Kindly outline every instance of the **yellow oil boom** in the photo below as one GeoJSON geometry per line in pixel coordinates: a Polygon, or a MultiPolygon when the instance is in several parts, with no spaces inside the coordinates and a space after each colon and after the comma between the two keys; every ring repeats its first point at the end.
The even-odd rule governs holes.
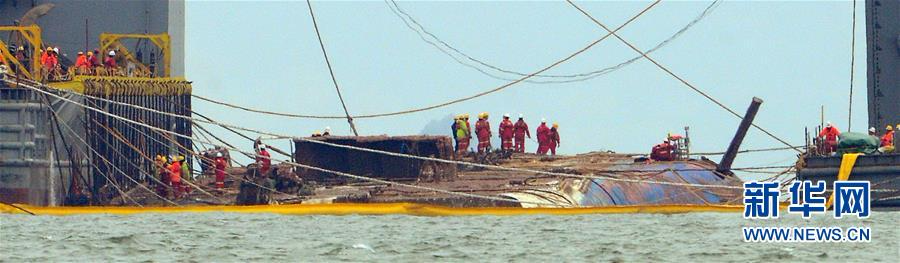
{"type": "Polygon", "coordinates": [[[4,59],[0,60],[5,65],[10,68],[14,64],[17,73],[34,80],[38,81],[42,81],[42,74],[38,74],[41,68],[40,56],[42,47],[41,28],[35,25],[28,26],[0,26],[0,32],[9,31],[13,32],[27,42],[27,44],[15,43],[20,47],[27,47],[25,51],[30,51],[30,54],[26,57],[27,61],[19,61],[14,54],[10,53],[9,48],[9,44],[0,39],[0,46],[4,47],[0,50],[0,54],[4,59]]]}
{"type": "Polygon", "coordinates": [[[123,39],[144,39],[148,40],[158,48],[163,57],[163,75],[160,77],[170,77],[170,69],[171,53],[170,38],[167,33],[155,34],[122,34],[102,33],[99,38],[100,42],[100,50],[104,55],[110,50],[115,50],[128,61],[134,63],[140,71],[147,72],[154,72],[151,68],[137,60],[120,41],[123,39]]]}

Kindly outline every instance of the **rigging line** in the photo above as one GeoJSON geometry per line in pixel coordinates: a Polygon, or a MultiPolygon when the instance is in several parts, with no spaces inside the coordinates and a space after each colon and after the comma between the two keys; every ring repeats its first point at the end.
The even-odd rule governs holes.
{"type": "Polygon", "coordinates": [[[313,10],[310,0],[306,0],[309,12],[323,55],[328,69],[333,83],[340,101],[345,113],[349,125],[353,132],[355,136],[359,136],[352,117],[350,115],[347,107],[343,98],[340,90],[332,67],[325,48],[324,43],[319,31],[313,10]]]}
{"type": "MultiPolygon", "coordinates": [[[[514,75],[525,76],[525,73],[504,69],[473,57],[463,52],[444,41],[429,31],[411,15],[405,11],[393,0],[385,0],[385,2],[391,10],[408,28],[416,33],[421,40],[434,47],[461,65],[468,67],[480,72],[486,76],[500,80],[510,81],[515,80],[508,78],[499,76],[486,71],[478,66],[466,62],[451,53],[452,52],[468,60],[497,71],[514,75]]],[[[601,69],[582,73],[561,75],[547,74],[539,74],[534,77],[552,78],[575,78],[566,80],[527,80],[524,82],[539,84],[569,83],[589,80],[611,72],[633,63],[642,58],[642,56],[636,56],[619,64],[601,69]]],[[[707,16],[716,7],[721,3],[721,0],[715,0],[703,10],[703,12],[679,30],[666,39],[647,51],[647,53],[652,53],[663,47],[674,40],[707,16]]]]}
{"type": "MultiPolygon", "coordinates": [[[[60,179],[62,191],[68,197],[70,193],[68,191],[65,187],[65,181],[63,178],[63,174],[64,174],[57,144],[56,137],[58,136],[62,142],[67,154],[69,162],[69,167],[72,168],[73,160],[71,150],[67,147],[68,143],[66,141],[64,136],[58,123],[60,121],[53,116],[51,116],[51,136],[50,141],[51,141],[54,155],[56,161],[60,179]],[[55,133],[53,128],[55,125],[55,133]],[[54,133],[58,135],[53,136],[54,133]]],[[[49,108],[53,106],[47,96],[41,96],[43,104],[45,104],[49,108]]],[[[74,174],[70,172],[70,176],[77,176],[74,174]]]]}
{"type": "MultiPolygon", "coordinates": [[[[71,134],[85,145],[85,148],[89,149],[104,161],[111,167],[113,167],[117,171],[140,186],[136,181],[111,163],[111,162],[102,156],[72,129],[68,124],[64,122],[60,122],[63,126],[67,128],[71,134]]],[[[122,190],[119,185],[107,175],[102,173],[100,173],[107,181],[110,184],[118,191],[123,198],[123,200],[127,198],[139,207],[144,207],[129,195],[122,190]]],[[[53,115],[58,119],[58,113],[51,106],[50,110],[53,115]]],[[[54,94],[44,93],[58,98],[62,98],[54,94]]],[[[87,153],[78,148],[85,156],[88,156],[87,153]]],[[[96,192],[91,194],[97,194],[96,192]]]]}
{"type": "MultiPolygon", "coordinates": [[[[555,204],[528,202],[488,196],[483,196],[474,194],[454,192],[452,191],[416,185],[412,185],[355,175],[352,174],[329,170],[313,166],[305,165],[285,160],[280,160],[268,157],[261,156],[253,154],[261,158],[267,158],[294,166],[342,176],[367,181],[395,185],[417,189],[476,198],[507,202],[512,201],[541,205],[560,206],[555,204]]],[[[165,133],[184,138],[190,138],[190,137],[166,130],[140,123],[118,115],[109,113],[104,111],[51,93],[32,86],[23,84],[22,86],[60,99],[71,103],[78,106],[122,121],[127,122],[153,130],[160,132],[165,133]]],[[[236,148],[230,149],[247,154],[252,154],[236,148]]],[[[201,142],[209,145],[223,147],[213,143],[205,142],[201,142]]],[[[3,81],[10,82],[8,79],[3,81]]],[[[50,87],[45,85],[43,87],[50,87]]]]}
{"type": "MultiPolygon", "coordinates": [[[[401,186],[409,188],[420,189],[456,195],[460,195],[469,197],[503,201],[512,201],[508,199],[464,193],[455,192],[446,190],[416,185],[412,185],[355,175],[350,174],[297,163],[290,161],[273,159],[283,163],[298,167],[304,168],[337,175],[367,181],[401,186]]],[[[77,106],[123,121],[146,127],[149,129],[171,134],[178,137],[191,138],[180,134],[141,123],[126,118],[119,115],[109,113],[104,111],[51,93],[29,85],[19,85],[29,89],[52,96],[71,103],[77,106]]],[[[743,189],[740,187],[717,185],[696,185],[702,187],[728,188],[743,189]]],[[[659,184],[680,185],[687,185],[682,184],[663,182],[654,182],[659,184]]],[[[615,180],[626,181],[626,179],[607,177],[608,180],[615,180]]],[[[555,173],[564,176],[584,177],[579,175],[571,175],[560,173],[555,173]]],[[[205,142],[199,142],[215,146],[223,146],[205,142]]],[[[242,150],[235,148],[231,148],[231,150],[242,152],[242,150]]],[[[257,154],[253,154],[263,158],[274,159],[269,157],[260,156],[257,154]]],[[[437,159],[437,161],[444,162],[448,162],[448,160],[437,159]]],[[[532,203],[534,202],[517,201],[521,203],[532,203]]],[[[627,180],[630,181],[636,181],[640,184],[639,180],[627,180]]],[[[11,83],[13,81],[3,80],[7,82],[11,83]]],[[[393,154],[395,153],[384,152],[387,154],[393,154]]],[[[43,84],[42,87],[50,87],[43,84]]],[[[550,205],[559,206],[554,204],[548,204],[550,205]]],[[[419,157],[423,159],[428,157],[419,157]]],[[[479,165],[477,164],[468,164],[471,165],[479,165]]],[[[371,149],[361,148],[365,150],[371,149]]],[[[246,152],[245,153],[251,154],[253,153],[246,152]]]]}
{"type": "MultiPolygon", "coordinates": [[[[145,173],[149,175],[150,173],[140,167],[124,154],[114,147],[109,147],[119,156],[123,158],[130,165],[136,168],[141,172],[145,173]]],[[[153,191],[148,188],[143,188],[148,190],[152,194],[158,198],[167,202],[173,205],[178,206],[178,204],[172,201],[167,198],[160,195],[153,191]]],[[[107,144],[111,143],[101,136],[98,132],[91,129],[91,132],[107,144]]],[[[112,134],[111,130],[95,120],[91,120],[96,124],[104,128],[112,134]]],[[[157,178],[153,178],[153,176],[147,176],[153,179],[156,183],[163,184],[157,178]]],[[[121,141],[121,139],[118,139],[118,135],[113,134],[113,138],[121,141]]],[[[141,183],[135,182],[136,185],[143,186],[141,183]]]]}
{"type": "MultiPolygon", "coordinates": [[[[95,120],[92,120],[95,124],[100,126],[108,131],[114,138],[123,143],[127,146],[133,150],[145,160],[149,162],[158,169],[166,169],[161,165],[157,164],[153,159],[143,153],[139,148],[135,146],[126,138],[119,131],[102,124],[95,120]]],[[[225,203],[222,200],[192,183],[187,178],[183,178],[183,182],[218,201],[221,203],[225,203]]],[[[148,135],[131,125],[129,125],[130,128],[140,133],[145,136],[148,135]]],[[[153,176],[148,176],[154,181],[162,185],[164,184],[157,178],[153,178],[153,176]]],[[[134,166],[133,162],[131,160],[125,159],[130,163],[134,166]]],[[[120,156],[124,155],[117,150],[116,151],[120,156]]],[[[148,173],[148,175],[152,175],[152,173],[148,173]]],[[[161,196],[157,195],[157,196],[162,198],[161,196]]],[[[178,142],[172,141],[176,143],[178,142]]]]}
{"type": "Polygon", "coordinates": [[[3,204],[17,209],[25,212],[28,214],[32,215],[32,216],[36,215],[36,214],[19,206],[15,204],[3,202],[0,202],[0,204],[3,204]]]}
{"type": "MultiPolygon", "coordinates": [[[[303,138],[293,137],[294,139],[308,142],[322,144],[334,147],[351,149],[401,157],[434,161],[438,162],[449,163],[495,169],[553,175],[567,177],[571,177],[591,179],[603,179],[638,183],[643,181],[637,180],[633,180],[604,176],[599,177],[595,176],[585,176],[560,173],[554,173],[536,170],[487,165],[428,157],[424,157],[412,155],[402,154],[365,148],[336,144],[303,138]]],[[[242,127],[213,121],[196,120],[191,117],[187,116],[163,112],[139,106],[105,99],[83,94],[80,95],[89,98],[96,99],[110,103],[122,105],[180,118],[198,121],[226,127],[252,132],[263,135],[278,136],[285,136],[277,134],[242,127]]],[[[681,185],[666,182],[646,181],[651,183],[681,185]]],[[[166,131],[177,136],[186,137],[183,135],[179,134],[166,131]]],[[[695,185],[701,187],[715,187],[707,185],[695,185]]],[[[606,173],[621,172],[616,169],[606,173]]],[[[725,188],[740,188],[736,187],[729,186],[725,188]]],[[[711,169],[701,169],[708,172],[711,169]]],[[[738,170],[738,168],[734,168],[731,170],[738,170]]],[[[34,88],[23,85],[24,87],[34,88]]],[[[644,172],[642,170],[637,171],[644,172]]]]}
{"type": "Polygon", "coordinates": [[[857,5],[856,0],[851,0],[852,4],[851,43],[851,49],[850,76],[849,95],[848,116],[848,120],[847,131],[850,131],[852,120],[853,91],[854,86],[855,66],[855,51],[856,13],[857,5]]]}
{"type": "MultiPolygon", "coordinates": [[[[431,110],[470,100],[500,91],[531,78],[536,75],[542,73],[559,65],[585,52],[613,34],[609,33],[582,48],[567,56],[537,71],[515,80],[492,89],[464,97],[428,106],[399,111],[354,116],[352,117],[358,119],[365,118],[375,118],[402,115],[431,110]]],[[[662,0],[657,0],[625,22],[634,20],[643,15],[662,0]]],[[[283,114],[278,114],[281,116],[303,118],[311,118],[305,115],[283,114]]],[[[343,119],[343,116],[316,116],[317,118],[326,119],[343,119]]],[[[222,103],[217,104],[233,107],[233,105],[222,103]]],[[[267,113],[271,114],[271,112],[267,112],[253,111],[260,113],[267,113]]],[[[244,106],[238,109],[248,110],[244,106]]],[[[198,95],[191,95],[196,97],[198,95]]]]}
{"type": "MultiPolygon", "coordinates": [[[[611,30],[576,4],[571,0],[565,0],[571,5],[598,25],[628,46],[633,50],[655,65],[693,90],[732,114],[733,115],[742,120],[743,116],[738,113],[717,100],[698,88],[688,82],[673,72],[650,57],[645,53],[627,41],[611,30]]],[[[787,146],[792,148],[799,153],[803,153],[803,152],[789,143],[754,123],[751,123],[751,125],[769,136],[787,146]]]]}
{"type": "MultiPolygon", "coordinates": [[[[195,152],[188,149],[183,145],[170,137],[157,131],[153,131],[173,144],[178,148],[185,151],[192,156],[195,156],[201,159],[213,162],[213,160],[204,156],[198,152],[195,152]]],[[[244,179],[237,175],[225,172],[226,175],[239,181],[243,181],[274,192],[286,195],[291,195],[255,183],[244,179]]],[[[188,185],[215,199],[221,203],[225,202],[204,190],[199,186],[194,184],[189,181],[183,181],[188,185]]],[[[134,127],[135,125],[128,123],[129,127],[133,129],[142,135],[150,138],[156,142],[162,144],[166,144],[156,139],[144,132],[134,127]]],[[[124,143],[127,144],[137,151],[145,159],[154,164],[156,163],[149,157],[143,154],[129,142],[125,139],[124,143]]],[[[192,141],[196,141],[201,140],[198,138],[196,139],[192,139],[192,141]]],[[[199,125],[192,121],[191,123],[195,125],[199,125]]],[[[103,126],[102,124],[98,123],[96,124],[103,126]]],[[[212,141],[207,139],[208,143],[212,141]]],[[[253,158],[252,156],[248,155],[248,157],[253,158]]],[[[159,168],[165,168],[164,166],[159,168]]]]}
{"type": "MultiPolygon", "coordinates": [[[[322,144],[334,147],[351,149],[401,157],[426,160],[447,163],[452,163],[460,165],[466,165],[494,169],[554,175],[558,176],[591,179],[602,179],[639,183],[643,182],[650,183],[674,185],[685,185],[683,184],[665,182],[633,180],[606,176],[586,176],[561,173],[556,173],[534,170],[487,165],[428,157],[424,157],[390,152],[330,143],[305,138],[291,137],[295,139],[308,142],[322,144]]],[[[192,120],[192,117],[154,110],[135,105],[108,100],[84,94],[80,94],[85,97],[105,101],[110,103],[122,105],[180,118],[192,120]]],[[[195,120],[225,127],[230,127],[241,130],[257,133],[263,135],[284,136],[271,133],[213,121],[195,120]]],[[[691,185],[691,186],[704,187],[736,188],[741,187],[727,186],[721,186],[699,185],[691,185]]],[[[164,132],[185,138],[186,136],[168,131],[164,132]]],[[[43,92],[43,91],[27,85],[22,86],[43,92]]],[[[623,172],[618,170],[610,170],[607,174],[615,172],[623,172]]],[[[703,171],[710,171],[710,169],[699,169],[703,171]]],[[[644,170],[636,170],[639,172],[647,172],[644,170]]],[[[737,167],[731,170],[739,170],[737,167]]],[[[119,115],[110,115],[114,117],[119,115]]]]}
{"type": "MultiPolygon", "coordinates": [[[[762,152],[777,151],[788,150],[792,150],[795,148],[807,148],[804,146],[794,146],[790,147],[777,147],[767,148],[755,149],[741,150],[736,153],[743,153],[762,152]]],[[[695,153],[693,152],[689,154],[692,155],[722,155],[726,153],[724,152],[697,152],[695,153]]]]}

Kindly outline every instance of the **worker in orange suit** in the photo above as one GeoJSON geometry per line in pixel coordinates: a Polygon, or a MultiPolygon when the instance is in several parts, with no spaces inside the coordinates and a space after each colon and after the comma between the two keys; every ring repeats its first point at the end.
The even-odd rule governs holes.
{"type": "Polygon", "coordinates": [[[224,188],[225,172],[226,162],[221,152],[217,152],[216,157],[214,162],[215,168],[215,187],[220,190],[224,188]]]}
{"type": "Polygon", "coordinates": [[[556,148],[561,145],[560,144],[560,138],[558,130],[558,124],[554,123],[551,128],[548,135],[549,143],[549,147],[551,154],[552,155],[556,155],[556,148]]]}
{"type": "Polygon", "coordinates": [[[514,125],[513,130],[514,138],[515,142],[514,151],[520,153],[525,153],[525,138],[531,138],[529,129],[527,124],[523,118],[523,114],[520,113],[517,121],[514,125]]]}
{"type": "Polygon", "coordinates": [[[546,119],[542,119],[540,126],[536,129],[536,133],[538,141],[538,148],[536,153],[540,155],[545,155],[549,149],[549,135],[550,131],[549,127],[547,127],[546,123],[546,119]]]}
{"type": "Polygon", "coordinates": [[[41,56],[40,59],[41,65],[45,65],[48,63],[48,59],[50,55],[53,51],[52,47],[47,46],[46,50],[42,50],[41,56]]]}
{"type": "Polygon", "coordinates": [[[894,145],[894,131],[892,126],[888,125],[886,128],[886,133],[882,136],[881,140],[880,147],[893,147],[894,145]]]}
{"type": "Polygon", "coordinates": [[[181,197],[182,190],[181,177],[181,165],[176,156],[171,156],[172,162],[168,165],[168,170],[170,177],[170,182],[172,189],[173,193],[173,197],[177,199],[181,197]]]}
{"type": "Polygon", "coordinates": [[[478,152],[482,153],[490,150],[491,147],[490,142],[491,134],[490,125],[488,121],[488,113],[484,112],[479,115],[479,119],[476,123],[476,134],[478,138],[478,152]]]}
{"type": "Polygon", "coordinates": [[[838,137],[841,133],[830,121],[826,123],[826,127],[822,129],[818,136],[820,139],[824,139],[823,149],[825,153],[831,153],[836,150],[838,141],[838,137]]]}
{"type": "Polygon", "coordinates": [[[499,126],[499,136],[501,140],[501,150],[512,150],[513,146],[514,128],[514,124],[510,121],[510,117],[508,113],[503,115],[503,119],[499,126]]]}
{"type": "Polygon", "coordinates": [[[256,160],[259,165],[260,169],[260,176],[264,177],[268,175],[271,167],[271,156],[267,150],[265,144],[260,144],[259,149],[258,155],[256,160]]]}
{"type": "Polygon", "coordinates": [[[84,74],[84,73],[88,72],[89,68],[90,68],[90,64],[87,57],[83,54],[85,53],[80,51],[77,54],[76,64],[75,65],[80,74],[84,74]]]}

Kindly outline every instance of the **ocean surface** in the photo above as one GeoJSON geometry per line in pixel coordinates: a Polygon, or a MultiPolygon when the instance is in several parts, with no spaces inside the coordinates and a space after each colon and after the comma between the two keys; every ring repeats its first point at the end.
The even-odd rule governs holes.
{"type": "Polygon", "coordinates": [[[247,261],[306,262],[367,261],[390,262],[567,262],[576,261],[655,262],[659,261],[706,262],[748,261],[831,262],[897,262],[900,257],[900,212],[877,212],[867,219],[846,218],[838,220],[826,214],[805,220],[795,215],[784,215],[778,220],[745,220],[739,214],[725,213],[584,215],[572,216],[507,216],[429,217],[397,215],[393,216],[294,216],[267,214],[201,213],[170,214],[54,216],[0,215],[0,262],[109,262],[113,261],[168,262],[230,262],[247,261]],[[867,226],[872,228],[872,241],[868,243],[744,243],[741,226],[867,226]]]}

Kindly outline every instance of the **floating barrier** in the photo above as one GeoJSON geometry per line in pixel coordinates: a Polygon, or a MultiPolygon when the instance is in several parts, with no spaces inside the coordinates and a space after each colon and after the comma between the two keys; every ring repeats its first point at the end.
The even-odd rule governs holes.
{"type": "Polygon", "coordinates": [[[237,206],[194,206],[172,207],[105,207],[101,206],[87,207],[41,207],[25,205],[17,205],[0,204],[0,213],[17,214],[52,215],[60,216],[73,215],[104,214],[126,215],[148,213],[208,213],[212,212],[235,213],[267,213],[289,215],[403,215],[426,216],[470,216],[487,215],[504,216],[527,215],[571,215],[594,214],[633,214],[637,213],[666,214],[701,212],[740,213],[744,210],[744,205],[645,205],[590,207],[572,208],[531,208],[497,207],[464,208],[408,203],[341,203],[337,204],[301,204],[279,205],[237,206]]]}

